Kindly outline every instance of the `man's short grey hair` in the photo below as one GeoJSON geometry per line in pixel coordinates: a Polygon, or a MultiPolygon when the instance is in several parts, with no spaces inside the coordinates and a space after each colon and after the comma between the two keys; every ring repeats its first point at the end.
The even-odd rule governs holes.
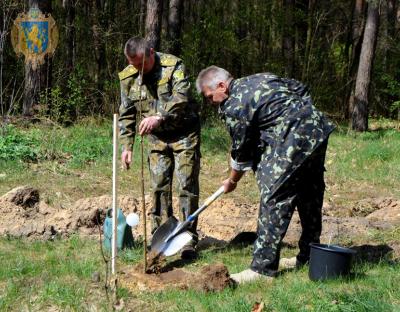
{"type": "Polygon", "coordinates": [[[149,44],[144,38],[138,37],[132,37],[125,43],[124,52],[125,56],[134,57],[139,54],[140,55],[144,53],[145,53],[146,57],[150,55],[150,49],[152,48],[149,44]]]}
{"type": "Polygon", "coordinates": [[[222,68],[212,65],[200,71],[196,80],[196,88],[198,93],[202,93],[203,88],[206,87],[211,88],[209,89],[215,90],[220,82],[227,82],[232,79],[232,75],[226,70],[222,68]]]}

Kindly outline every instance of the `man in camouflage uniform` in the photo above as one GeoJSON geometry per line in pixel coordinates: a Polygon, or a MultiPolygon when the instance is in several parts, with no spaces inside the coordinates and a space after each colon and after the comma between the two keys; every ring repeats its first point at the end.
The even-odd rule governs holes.
{"type": "MultiPolygon", "coordinates": [[[[185,219],[198,208],[200,152],[200,127],[198,109],[189,96],[190,86],[182,60],[172,55],[155,52],[143,38],[131,38],[126,43],[124,52],[129,64],[119,75],[121,88],[121,99],[119,125],[121,141],[123,145],[122,162],[128,170],[132,157],[132,151],[136,129],[136,120],[142,116],[138,129],[140,135],[148,135],[149,145],[149,163],[152,192],[152,233],[172,214],[172,188],[173,174],[175,169],[178,185],[179,203],[181,211],[181,219],[185,219]],[[143,78],[141,75],[143,65],[143,78]]],[[[183,249],[182,257],[195,257],[194,247],[197,241],[196,222],[189,228],[193,235],[193,243],[183,249]]]]}
{"type": "Polygon", "coordinates": [[[223,182],[225,193],[233,191],[245,171],[252,169],[255,173],[261,196],[257,232],[251,268],[231,276],[238,284],[260,278],[268,279],[276,275],[279,264],[281,242],[286,232],[295,207],[297,207],[302,225],[302,233],[299,242],[300,251],[297,257],[297,265],[308,263],[310,250],[309,243],[319,242],[322,220],[321,211],[325,187],[324,180],[324,163],[328,137],[335,127],[313,105],[307,88],[297,80],[284,79],[269,73],[262,73],[234,80],[227,71],[214,65],[203,70],[197,78],[197,88],[210,102],[219,105],[219,111],[226,124],[232,138],[231,161],[231,176],[223,182]]]}

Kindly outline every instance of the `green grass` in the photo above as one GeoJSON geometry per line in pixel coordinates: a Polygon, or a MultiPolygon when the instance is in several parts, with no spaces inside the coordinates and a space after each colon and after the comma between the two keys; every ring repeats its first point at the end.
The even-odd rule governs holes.
{"type": "MultiPolygon", "coordinates": [[[[28,128],[20,128],[12,127],[7,136],[0,136],[0,193],[4,193],[14,187],[28,182],[40,190],[44,198],[49,202],[68,204],[82,197],[102,195],[111,192],[112,134],[111,123],[106,120],[96,120],[88,119],[68,128],[38,124],[28,128]]],[[[331,135],[326,161],[327,199],[341,206],[362,199],[367,191],[370,196],[400,196],[400,132],[392,127],[378,129],[361,134],[348,133],[347,127],[341,126],[331,135]]],[[[222,180],[227,176],[229,165],[229,154],[230,138],[223,125],[216,120],[202,128],[202,164],[200,177],[201,195],[204,198],[218,188],[222,180]]],[[[134,163],[130,171],[120,171],[120,193],[140,196],[140,142],[136,140],[134,152],[134,163]]],[[[248,173],[239,185],[238,190],[229,196],[240,202],[249,202],[254,204],[258,202],[259,193],[252,173],[248,173]]],[[[145,175],[146,185],[149,185],[149,180],[146,159],[145,161],[145,175]]],[[[381,121],[372,122],[381,125],[385,123],[381,121]]],[[[144,147],[147,151],[147,142],[144,147]]]]}
{"type": "MultiPolygon", "coordinates": [[[[100,271],[102,264],[101,257],[96,242],[80,239],[77,235],[67,240],[60,240],[45,242],[1,238],[0,243],[0,290],[0,311],[45,310],[51,306],[63,309],[71,309],[77,311],[86,310],[87,304],[91,304],[90,298],[93,293],[102,293],[100,286],[93,287],[91,280],[93,272],[100,271]]],[[[96,307],[107,307],[107,299],[100,296],[95,301],[96,307]]]]}
{"type": "MultiPolygon", "coordinates": [[[[399,263],[390,262],[390,257],[374,263],[360,262],[355,265],[355,278],[323,282],[311,282],[308,278],[306,269],[282,275],[271,284],[255,283],[235,289],[227,289],[219,293],[201,294],[191,290],[174,290],[157,293],[130,293],[127,289],[119,288],[117,293],[133,311],[250,311],[256,300],[265,302],[265,311],[400,311],[400,268],[399,263]]],[[[14,127],[0,138],[0,195],[17,186],[27,184],[39,188],[42,199],[55,206],[69,204],[80,198],[107,194],[111,194],[111,173],[112,141],[111,122],[103,120],[86,120],[68,128],[38,124],[27,128],[14,127]]],[[[0,311],[45,311],[57,309],[63,311],[111,311],[103,288],[104,276],[104,264],[99,251],[98,242],[75,236],[69,239],[44,242],[7,238],[0,238],[0,311]],[[101,272],[102,283],[93,283],[90,278],[95,271],[101,272]]],[[[343,125],[331,136],[326,163],[327,201],[339,206],[346,206],[369,197],[391,196],[400,198],[400,132],[380,121],[374,121],[373,131],[361,134],[349,133],[343,125]]],[[[218,188],[228,171],[230,138],[223,126],[216,121],[202,129],[202,163],[200,179],[202,200],[218,188]]],[[[186,267],[192,271],[206,264],[223,262],[231,272],[237,272],[247,267],[251,259],[251,247],[244,248],[210,249],[202,252],[199,260],[186,267]]],[[[139,141],[135,145],[133,170],[119,172],[119,194],[140,195],[140,174],[139,141]]],[[[258,203],[259,193],[252,173],[246,175],[235,192],[227,196],[240,203],[258,203]]],[[[400,241],[400,232],[397,228],[390,231],[372,231],[362,242],[370,244],[386,244],[400,241]]],[[[142,249],[133,249],[119,254],[119,265],[137,264],[142,258],[142,249]]],[[[284,256],[293,256],[297,250],[284,248],[282,252],[284,256]]],[[[147,169],[144,182],[149,185],[147,169]]]]}
{"type": "MultiPolygon", "coordinates": [[[[132,293],[123,288],[119,288],[118,293],[119,297],[124,299],[126,308],[136,311],[250,311],[255,302],[264,302],[266,311],[397,311],[400,307],[400,293],[398,287],[400,280],[400,264],[384,260],[375,264],[366,262],[358,263],[353,268],[354,273],[353,277],[321,282],[309,281],[307,269],[285,273],[270,283],[257,282],[216,293],[202,293],[192,290],[170,290],[162,292],[140,292],[132,293]]],[[[0,311],[41,310],[45,311],[51,307],[71,311],[110,311],[103,285],[104,281],[104,264],[101,258],[97,241],[85,239],[75,236],[69,239],[46,242],[30,242],[25,240],[7,239],[0,239],[0,260],[2,264],[0,271],[0,311]],[[91,282],[91,276],[96,271],[101,273],[101,283],[91,282]]],[[[230,272],[237,272],[247,267],[251,258],[251,247],[236,247],[221,249],[209,249],[202,252],[199,260],[187,266],[188,270],[196,270],[206,264],[222,262],[227,266],[230,272]]],[[[141,248],[125,251],[120,254],[118,265],[137,264],[142,258],[141,248]]],[[[293,254],[294,250],[283,248],[283,255],[289,256],[293,254]]],[[[395,239],[400,238],[398,232],[395,239]]]]}

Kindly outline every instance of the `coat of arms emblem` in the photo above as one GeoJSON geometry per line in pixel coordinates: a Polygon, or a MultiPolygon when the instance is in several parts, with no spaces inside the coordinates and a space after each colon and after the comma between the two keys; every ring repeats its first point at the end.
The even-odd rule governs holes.
{"type": "Polygon", "coordinates": [[[12,44],[17,55],[23,54],[25,57],[25,62],[32,64],[33,69],[44,63],[45,56],[53,54],[58,42],[58,31],[54,18],[49,14],[44,14],[37,8],[31,8],[27,13],[20,13],[15,20],[11,32],[11,36],[12,44]]]}

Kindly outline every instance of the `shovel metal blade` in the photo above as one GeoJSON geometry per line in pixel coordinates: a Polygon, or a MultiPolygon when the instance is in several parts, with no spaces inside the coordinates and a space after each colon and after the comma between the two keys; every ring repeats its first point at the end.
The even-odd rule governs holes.
{"type": "Polygon", "coordinates": [[[157,254],[161,254],[167,246],[168,242],[166,240],[169,236],[175,229],[178,226],[179,222],[175,217],[171,216],[168,220],[159,227],[157,229],[154,233],[151,242],[151,252],[157,254]]]}
{"type": "Polygon", "coordinates": [[[179,234],[173,238],[169,240],[166,244],[167,245],[162,253],[165,256],[171,256],[177,253],[185,246],[191,242],[193,238],[191,233],[187,231],[186,231],[179,234]]]}

